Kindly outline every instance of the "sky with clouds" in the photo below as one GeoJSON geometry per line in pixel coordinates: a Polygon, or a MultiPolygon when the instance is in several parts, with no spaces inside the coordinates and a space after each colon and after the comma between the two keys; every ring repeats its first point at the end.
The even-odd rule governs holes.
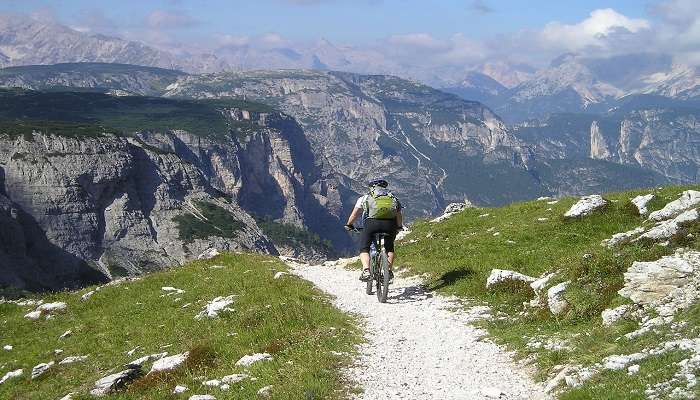
{"type": "Polygon", "coordinates": [[[613,1],[591,0],[582,1],[518,0],[248,0],[122,0],[118,1],[70,0],[0,1],[0,12],[29,15],[37,19],[59,22],[84,32],[107,34],[140,41],[173,51],[180,49],[210,51],[222,46],[285,47],[310,43],[325,38],[336,44],[380,51],[405,62],[418,62],[437,65],[466,64],[501,59],[543,65],[561,53],[574,52],[594,56],[625,54],[641,51],[668,52],[682,61],[700,64],[700,0],[621,0],[613,1]]]}

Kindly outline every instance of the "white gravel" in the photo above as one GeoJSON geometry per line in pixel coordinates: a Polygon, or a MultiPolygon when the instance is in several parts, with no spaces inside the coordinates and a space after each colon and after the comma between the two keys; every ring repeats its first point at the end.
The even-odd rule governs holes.
{"type": "Polygon", "coordinates": [[[340,310],[357,314],[364,320],[367,342],[359,347],[359,357],[346,374],[365,391],[356,398],[365,400],[382,399],[438,399],[442,400],[501,399],[547,399],[542,386],[533,382],[522,366],[517,365],[510,354],[495,344],[482,340],[486,332],[469,325],[479,314],[478,308],[468,313],[455,300],[437,294],[425,292],[416,278],[408,279],[397,277],[391,287],[387,304],[379,303],[375,295],[366,295],[357,271],[350,271],[338,266],[313,266],[289,262],[293,272],[335,297],[334,303],[340,310]]]}

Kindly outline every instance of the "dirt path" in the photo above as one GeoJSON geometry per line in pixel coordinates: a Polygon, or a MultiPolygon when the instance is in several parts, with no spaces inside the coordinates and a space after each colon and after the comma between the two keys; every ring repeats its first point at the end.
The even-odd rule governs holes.
{"type": "Polygon", "coordinates": [[[359,272],[347,270],[341,266],[313,266],[288,262],[295,274],[314,283],[319,288],[335,297],[335,305],[342,310],[360,315],[365,322],[367,343],[361,346],[359,360],[347,371],[349,378],[359,383],[365,392],[357,398],[368,400],[381,399],[461,399],[545,399],[541,386],[533,382],[512,360],[509,354],[494,344],[480,339],[485,334],[468,323],[478,317],[479,310],[458,311],[456,301],[437,294],[425,292],[417,279],[397,278],[390,291],[387,304],[380,304],[375,296],[365,295],[363,286],[358,280],[359,272]]]}

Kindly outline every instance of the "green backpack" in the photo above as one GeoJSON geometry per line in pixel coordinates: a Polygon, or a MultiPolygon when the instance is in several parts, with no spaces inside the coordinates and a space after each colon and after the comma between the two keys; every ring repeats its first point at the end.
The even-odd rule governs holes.
{"type": "Polygon", "coordinates": [[[397,215],[399,207],[399,202],[389,191],[383,188],[374,188],[367,196],[365,203],[366,218],[379,219],[394,219],[397,215]]]}

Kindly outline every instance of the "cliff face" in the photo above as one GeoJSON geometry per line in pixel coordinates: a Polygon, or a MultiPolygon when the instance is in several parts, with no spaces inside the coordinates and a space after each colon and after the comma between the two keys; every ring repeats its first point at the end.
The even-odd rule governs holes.
{"type": "MultiPolygon", "coordinates": [[[[247,121],[246,127],[215,138],[200,137],[180,130],[164,133],[142,132],[128,138],[104,134],[93,137],[72,137],[49,135],[0,136],[0,285],[36,290],[68,287],[125,275],[135,275],[179,264],[198,256],[209,249],[228,250],[242,249],[277,254],[277,249],[258,226],[251,213],[269,216],[279,221],[302,226],[334,225],[327,230],[343,244],[342,225],[323,209],[305,181],[314,179],[312,165],[296,158],[308,158],[308,145],[298,125],[290,118],[278,113],[258,113],[229,108],[225,113],[232,123],[247,121]]],[[[304,248],[279,246],[286,252],[304,256],[304,248]]],[[[319,257],[318,251],[310,251],[314,257],[319,257]]]]}

